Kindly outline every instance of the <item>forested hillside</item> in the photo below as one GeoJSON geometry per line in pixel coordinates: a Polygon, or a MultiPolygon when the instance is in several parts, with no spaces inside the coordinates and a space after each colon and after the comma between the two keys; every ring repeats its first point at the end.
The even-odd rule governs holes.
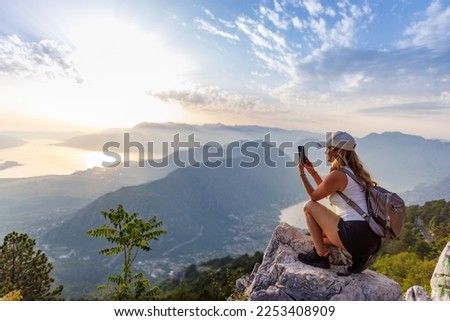
{"type": "Polygon", "coordinates": [[[229,256],[219,259],[215,259],[198,265],[192,264],[172,278],[164,280],[160,285],[161,292],[159,298],[162,300],[171,300],[180,301],[189,300],[196,301],[225,300],[233,294],[235,289],[235,281],[243,275],[251,273],[255,264],[262,261],[263,253],[257,251],[254,255],[250,256],[246,254],[233,259],[229,256]]]}
{"type": "Polygon", "coordinates": [[[450,239],[450,202],[442,199],[428,202],[421,206],[416,205],[408,207],[405,225],[399,240],[384,242],[383,246],[378,256],[370,268],[395,280],[402,286],[403,292],[413,285],[419,285],[425,288],[430,294],[430,280],[440,254],[447,243],[450,239]]]}

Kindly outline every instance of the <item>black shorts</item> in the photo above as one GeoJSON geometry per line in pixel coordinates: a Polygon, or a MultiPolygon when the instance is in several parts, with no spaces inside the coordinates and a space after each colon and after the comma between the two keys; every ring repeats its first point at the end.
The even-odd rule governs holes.
{"type": "Polygon", "coordinates": [[[368,256],[378,251],[381,244],[381,238],[372,232],[367,222],[365,221],[345,221],[340,219],[338,226],[338,234],[343,244],[349,253],[353,256],[357,256],[361,257],[368,256]]]}

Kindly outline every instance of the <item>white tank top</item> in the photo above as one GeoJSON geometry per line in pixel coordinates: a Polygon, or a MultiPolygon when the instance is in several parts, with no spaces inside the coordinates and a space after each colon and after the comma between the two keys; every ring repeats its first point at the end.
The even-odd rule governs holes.
{"type": "MultiPolygon", "coordinates": [[[[338,215],[345,221],[364,221],[363,217],[349,205],[345,202],[339,194],[335,193],[330,196],[330,202],[335,208],[337,216],[338,215]]],[[[342,192],[348,197],[352,200],[363,210],[367,213],[367,206],[365,193],[359,184],[353,180],[350,176],[346,174],[347,178],[347,185],[342,192]]],[[[350,168],[346,166],[345,168],[353,173],[353,172],[350,168]]]]}

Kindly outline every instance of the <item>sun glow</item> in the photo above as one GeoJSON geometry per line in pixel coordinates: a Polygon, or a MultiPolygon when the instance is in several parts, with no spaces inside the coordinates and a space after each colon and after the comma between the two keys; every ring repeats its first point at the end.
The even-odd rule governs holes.
{"type": "Polygon", "coordinates": [[[183,73],[191,68],[190,62],[186,58],[172,52],[168,46],[156,33],[144,31],[132,22],[120,21],[111,17],[97,17],[93,20],[85,23],[75,29],[71,37],[77,52],[75,59],[77,65],[83,78],[89,83],[95,84],[110,85],[120,84],[121,86],[145,89],[156,86],[171,86],[181,81],[183,73]]]}
{"type": "Polygon", "coordinates": [[[132,22],[120,20],[109,16],[97,17],[73,24],[66,32],[66,37],[73,49],[72,60],[80,78],[79,82],[72,79],[53,79],[31,84],[24,83],[21,87],[21,92],[16,94],[17,100],[9,105],[19,105],[20,110],[56,121],[98,127],[115,127],[131,126],[144,121],[156,122],[183,121],[185,114],[181,107],[171,104],[164,103],[152,97],[149,92],[153,90],[164,90],[177,88],[185,81],[184,74],[193,68],[192,61],[177,53],[154,32],[148,32],[132,22]]]}
{"type": "Polygon", "coordinates": [[[107,156],[102,152],[87,152],[83,154],[83,164],[86,168],[101,167],[102,167],[103,162],[113,162],[114,160],[107,156]]]}

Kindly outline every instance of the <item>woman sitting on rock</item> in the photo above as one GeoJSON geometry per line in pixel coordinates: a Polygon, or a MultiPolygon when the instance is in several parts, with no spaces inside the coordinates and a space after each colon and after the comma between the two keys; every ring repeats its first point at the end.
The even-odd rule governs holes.
{"type": "Polygon", "coordinates": [[[373,233],[364,218],[349,205],[344,200],[337,192],[342,192],[367,212],[367,205],[365,193],[358,184],[341,169],[351,171],[359,179],[372,186],[376,184],[360,161],[355,151],[356,142],[352,136],[345,132],[338,131],[329,137],[326,142],[320,143],[321,147],[326,147],[327,160],[332,164],[328,175],[322,180],[310,161],[306,157],[303,163],[299,161],[298,168],[301,180],[310,199],[304,206],[304,211],[308,228],[314,244],[313,250],[307,253],[301,253],[297,256],[302,263],[322,268],[330,268],[329,255],[324,245],[332,245],[347,250],[352,256],[353,264],[347,268],[347,274],[362,272],[367,266],[372,255],[377,252],[381,244],[381,239],[373,233]],[[333,211],[317,201],[328,197],[335,210],[333,211]],[[317,185],[317,188],[313,188],[305,173],[305,168],[317,185]]]}

